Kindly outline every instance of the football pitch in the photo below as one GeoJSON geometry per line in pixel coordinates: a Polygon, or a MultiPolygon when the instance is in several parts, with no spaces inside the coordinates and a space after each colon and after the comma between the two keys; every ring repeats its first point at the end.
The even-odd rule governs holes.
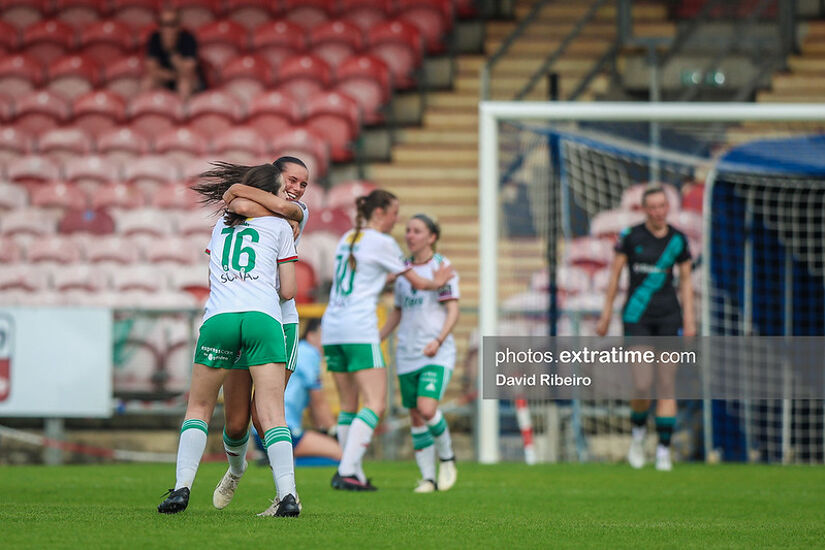
{"type": "Polygon", "coordinates": [[[672,473],[660,473],[649,467],[636,472],[625,465],[495,465],[459,464],[459,481],[449,493],[413,494],[417,471],[413,462],[367,463],[368,472],[380,490],[376,493],[345,493],[329,489],[332,468],[299,468],[296,473],[304,510],[300,518],[259,518],[254,515],[267,507],[274,491],[269,468],[251,465],[232,503],[222,511],[213,509],[210,495],[226,468],[221,464],[202,464],[187,511],[167,517],[156,512],[156,506],[174,478],[174,465],[0,466],[0,546],[4,548],[366,548],[494,548],[801,547],[820,547],[825,539],[825,467],[677,464],[672,473]]]}

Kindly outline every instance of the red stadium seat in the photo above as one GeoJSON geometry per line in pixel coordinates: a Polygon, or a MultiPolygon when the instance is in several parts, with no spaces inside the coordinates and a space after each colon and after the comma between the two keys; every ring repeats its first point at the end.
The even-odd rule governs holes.
{"type": "Polygon", "coordinates": [[[319,211],[311,213],[305,229],[306,232],[327,232],[339,236],[353,227],[353,220],[347,210],[343,208],[325,208],[319,211]]]}
{"type": "Polygon", "coordinates": [[[332,20],[321,24],[312,29],[310,33],[310,39],[313,54],[322,58],[332,67],[338,67],[343,60],[360,51],[363,47],[363,31],[355,25],[347,21],[341,20],[332,20]]]}
{"type": "Polygon", "coordinates": [[[211,22],[221,15],[222,8],[221,4],[221,0],[169,0],[168,5],[177,9],[182,26],[191,29],[195,29],[211,22]]]}
{"type": "Polygon", "coordinates": [[[28,247],[27,256],[28,263],[38,263],[45,262],[67,264],[80,262],[84,256],[84,249],[80,244],[78,239],[63,235],[53,235],[33,240],[28,247]]]}
{"type": "Polygon", "coordinates": [[[273,79],[273,71],[264,57],[253,55],[245,55],[230,60],[221,71],[222,89],[230,92],[245,105],[248,105],[252,98],[269,86],[273,79]]]}
{"type": "Polygon", "coordinates": [[[478,9],[475,0],[455,0],[455,15],[460,19],[475,19],[478,15],[478,9]]]}
{"type": "Polygon", "coordinates": [[[183,119],[184,110],[182,101],[178,95],[168,90],[153,90],[151,91],[143,92],[131,100],[129,107],[130,125],[137,131],[147,137],[156,135],[177,125],[179,121],[183,119]]]}
{"type": "Polygon", "coordinates": [[[334,12],[337,0],[283,0],[282,3],[285,13],[285,19],[292,21],[309,30],[327,20],[330,14],[334,12]]]}
{"type": "MultiPolygon", "coordinates": [[[[29,195],[25,187],[21,185],[0,182],[0,215],[5,211],[26,207],[29,201],[29,195]]],[[[2,245],[0,245],[0,255],[2,255],[2,245]]]]}
{"type": "Polygon", "coordinates": [[[104,66],[104,85],[106,89],[118,94],[122,97],[129,99],[133,98],[140,92],[141,86],[141,81],[144,68],[143,59],[137,55],[130,55],[128,56],[119,58],[104,66]]]}
{"type": "Polygon", "coordinates": [[[613,246],[615,245],[611,239],[602,239],[591,237],[580,237],[569,241],[566,251],[566,262],[586,270],[591,274],[609,265],[614,256],[613,246]]]}
{"type": "Polygon", "coordinates": [[[145,235],[160,237],[171,233],[172,223],[172,216],[168,213],[152,208],[137,209],[120,211],[116,211],[116,225],[118,233],[126,236],[145,235]]]}
{"type": "Polygon", "coordinates": [[[149,151],[149,145],[147,140],[139,133],[128,127],[121,127],[108,130],[100,134],[97,139],[97,149],[99,153],[107,156],[118,162],[123,162],[144,154],[149,151]]]}
{"type": "Polygon", "coordinates": [[[54,0],[54,17],[78,29],[92,24],[103,16],[107,8],[107,4],[106,0],[54,0]]]}
{"type": "MultiPolygon", "coordinates": [[[[196,264],[201,258],[203,251],[191,246],[191,243],[189,239],[176,236],[165,235],[157,241],[153,239],[142,251],[146,260],[154,264],[160,263],[167,264],[174,264],[178,266],[196,264]]],[[[204,278],[206,274],[206,268],[203,272],[204,278]]]]}
{"type": "Polygon", "coordinates": [[[161,4],[160,0],[109,0],[109,2],[112,18],[130,26],[133,31],[144,28],[149,25],[155,22],[161,4]]]}
{"type": "Polygon", "coordinates": [[[160,154],[179,163],[186,160],[204,155],[207,151],[209,147],[207,141],[199,134],[187,128],[183,127],[169,130],[156,138],[154,142],[154,149],[156,153],[160,154]]]}
{"type": "Polygon", "coordinates": [[[384,120],[379,109],[389,101],[392,92],[390,71],[386,64],[380,58],[370,55],[358,55],[346,59],[337,69],[337,76],[335,88],[348,94],[359,103],[366,123],[370,124],[384,120]]]}
{"type": "Polygon", "coordinates": [[[75,46],[75,32],[71,26],[61,21],[51,19],[34,23],[24,30],[22,44],[27,54],[37,59],[43,64],[47,64],[64,55],[75,46]]]}
{"type": "Polygon", "coordinates": [[[16,50],[19,46],[21,41],[20,38],[20,34],[18,30],[15,26],[4,20],[0,19],[0,48],[1,48],[7,51],[16,50]]]}
{"type": "Polygon", "coordinates": [[[682,187],[682,209],[696,212],[701,214],[703,209],[705,185],[702,183],[691,183],[682,187]]]}
{"type": "Polygon", "coordinates": [[[249,107],[249,116],[247,123],[255,128],[264,136],[271,136],[281,132],[298,123],[302,118],[302,112],[300,106],[290,94],[277,91],[269,91],[255,97],[249,107]]]}
{"type": "Polygon", "coordinates": [[[231,94],[218,90],[211,90],[193,96],[188,103],[187,112],[187,124],[192,128],[205,135],[214,136],[224,131],[242,119],[244,114],[240,102],[231,94]]]}
{"type": "Polygon", "coordinates": [[[0,175],[3,172],[2,167],[12,159],[32,152],[34,140],[31,135],[25,132],[9,126],[5,127],[0,130],[0,175]]]}
{"type": "Polygon", "coordinates": [[[247,49],[248,41],[248,32],[245,27],[231,20],[221,20],[212,22],[199,27],[196,33],[199,56],[217,67],[221,67],[230,59],[237,56],[247,49]]]}
{"type": "Polygon", "coordinates": [[[407,22],[417,27],[425,41],[426,50],[431,54],[443,53],[446,48],[444,39],[452,28],[453,24],[453,9],[451,0],[396,0],[396,9],[395,16],[399,19],[407,22]]]}
{"type": "Polygon", "coordinates": [[[24,184],[36,183],[37,184],[50,181],[58,180],[60,177],[60,171],[58,166],[48,157],[36,155],[28,155],[12,159],[8,164],[6,170],[6,176],[11,181],[24,184]]]}
{"type": "Polygon", "coordinates": [[[16,103],[16,119],[13,124],[15,128],[36,135],[40,135],[46,131],[57,127],[67,120],[70,114],[69,104],[61,97],[48,91],[44,90],[18,99],[16,103]]]}
{"type": "Polygon", "coordinates": [[[0,233],[7,236],[20,235],[43,236],[57,233],[58,224],[55,212],[35,207],[26,207],[6,212],[0,220],[0,233]]]}
{"type": "Polygon", "coordinates": [[[225,4],[226,10],[226,18],[231,20],[245,27],[248,31],[252,31],[260,22],[269,20],[274,15],[275,3],[262,2],[259,0],[226,0],[225,4]]]}
{"type": "MultiPolygon", "coordinates": [[[[171,272],[171,280],[172,288],[188,293],[200,304],[204,304],[209,295],[209,286],[208,273],[204,265],[194,264],[175,268],[171,272]]],[[[176,348],[179,346],[172,346],[169,351],[176,348]]],[[[190,345],[187,339],[186,348],[190,345]]],[[[188,246],[192,247],[191,239],[188,246]]],[[[187,358],[188,362],[191,363],[191,358],[187,358]]]]}
{"type": "Polygon", "coordinates": [[[179,212],[175,213],[174,220],[176,234],[183,236],[200,237],[204,238],[204,247],[207,243],[217,219],[213,209],[200,208],[195,210],[179,212]]]}
{"type": "Polygon", "coordinates": [[[240,126],[217,135],[213,141],[213,151],[217,157],[229,162],[246,163],[253,162],[266,156],[269,151],[266,145],[266,141],[254,127],[240,126]]]}
{"type": "Polygon", "coordinates": [[[399,89],[406,89],[414,86],[413,72],[420,66],[423,54],[423,44],[419,30],[414,26],[401,20],[391,20],[379,24],[369,30],[369,53],[377,56],[383,60],[389,68],[393,78],[394,86],[399,89]]]}
{"type": "MultiPolygon", "coordinates": [[[[590,273],[583,269],[576,266],[563,265],[558,267],[556,274],[556,283],[558,291],[563,294],[563,297],[583,293],[590,291],[591,283],[590,273]]],[[[549,277],[546,270],[533,275],[531,283],[532,290],[542,291],[546,292],[549,291],[549,277]]]]}
{"type": "MultiPolygon", "coordinates": [[[[0,265],[7,266],[10,264],[21,262],[23,259],[23,255],[22,246],[18,245],[15,240],[9,237],[0,237],[0,265]]],[[[7,185],[5,184],[0,184],[1,185],[7,185]]]]}
{"type": "Polygon", "coordinates": [[[594,236],[605,237],[615,237],[624,229],[643,222],[645,217],[643,213],[636,211],[620,210],[609,210],[600,212],[593,217],[590,224],[590,234],[594,236]]]}
{"type": "Polygon", "coordinates": [[[167,210],[190,210],[200,207],[200,196],[188,187],[179,183],[162,186],[157,192],[153,194],[151,201],[151,206],[157,208],[167,210]]]}
{"type": "Polygon", "coordinates": [[[110,181],[116,181],[120,179],[120,166],[108,158],[96,155],[82,156],[70,158],[64,165],[64,176],[67,181],[71,181],[89,191],[95,190],[101,185],[110,181]]]}
{"type": "Polygon", "coordinates": [[[81,29],[79,46],[85,54],[102,66],[129,53],[136,45],[132,31],[126,24],[116,20],[105,20],[96,22],[81,29]]]}
{"type": "Polygon", "coordinates": [[[73,124],[94,136],[99,136],[109,131],[125,119],[126,109],[123,99],[114,92],[103,90],[97,90],[84,95],[76,99],[73,106],[74,117],[73,124]]]}
{"type": "Polygon", "coordinates": [[[332,161],[343,162],[351,161],[354,157],[353,142],[360,131],[360,121],[359,108],[356,102],[344,93],[333,91],[323,92],[311,97],[307,105],[306,117],[304,123],[308,127],[314,129],[319,135],[323,135],[330,145],[332,161]]]}
{"type": "Polygon", "coordinates": [[[192,159],[183,163],[181,167],[181,175],[184,182],[191,183],[195,181],[199,178],[200,174],[210,169],[211,167],[210,163],[216,160],[211,156],[209,157],[203,157],[196,159],[192,159]]]}
{"type": "Polygon", "coordinates": [[[19,54],[0,58],[0,88],[4,94],[15,99],[19,98],[28,94],[35,88],[40,85],[44,77],[44,73],[42,65],[36,58],[23,54],[19,54]]]}
{"type": "Polygon", "coordinates": [[[296,98],[307,98],[328,87],[333,79],[330,67],[322,58],[309,54],[306,54],[287,59],[283,62],[278,72],[277,79],[279,83],[278,90],[286,91],[296,98]]]}
{"type": "Polygon", "coordinates": [[[140,250],[136,244],[120,235],[113,235],[98,238],[94,240],[93,245],[88,247],[86,254],[87,260],[92,263],[114,263],[124,265],[134,264],[140,260],[140,250]]]}
{"type": "Polygon", "coordinates": [[[309,263],[300,261],[295,263],[295,273],[298,291],[295,298],[297,303],[313,303],[316,289],[318,282],[313,269],[309,263]]]}
{"type": "Polygon", "coordinates": [[[302,127],[297,127],[274,136],[271,142],[274,157],[287,156],[294,156],[302,159],[306,163],[311,179],[323,178],[327,171],[329,160],[329,147],[325,140],[317,135],[310,129],[302,127]]]}
{"type": "Polygon", "coordinates": [[[40,20],[48,13],[51,0],[4,0],[0,5],[0,18],[20,30],[22,30],[40,20]]]}
{"type": "Polygon", "coordinates": [[[310,184],[306,189],[304,194],[300,200],[306,205],[309,210],[311,216],[314,211],[322,209],[326,203],[326,193],[324,190],[323,186],[315,184],[310,184]]]}
{"type": "Polygon", "coordinates": [[[340,0],[338,13],[341,18],[350,22],[357,26],[361,31],[365,33],[378,23],[387,19],[391,11],[392,0],[340,0]]]}
{"type": "Polygon", "coordinates": [[[255,53],[265,58],[275,72],[286,58],[297,55],[305,51],[307,44],[305,36],[306,32],[300,25],[290,21],[278,20],[261,24],[253,30],[252,44],[255,53]]]}
{"type": "Polygon", "coordinates": [[[358,197],[365,196],[378,187],[371,182],[358,180],[340,182],[333,186],[327,194],[326,203],[329,208],[333,208],[346,209],[352,216],[355,212],[355,202],[358,197]]]}
{"type": "Polygon", "coordinates": [[[81,209],[83,210],[70,210],[66,212],[60,220],[58,227],[59,232],[64,234],[87,233],[94,235],[105,235],[113,233],[115,229],[114,219],[104,210],[81,209]]]}
{"type": "Polygon", "coordinates": [[[104,209],[113,208],[128,209],[143,208],[147,203],[143,194],[135,186],[123,183],[114,182],[99,186],[90,195],[91,207],[95,209],[104,209]]]}
{"type": "Polygon", "coordinates": [[[5,122],[10,121],[13,117],[14,106],[12,98],[8,96],[4,95],[0,95],[0,121],[5,122]]]}
{"type": "Polygon", "coordinates": [[[64,97],[71,102],[78,97],[91,91],[98,84],[100,73],[98,67],[92,59],[82,55],[72,55],[58,58],[50,64],[47,71],[49,80],[46,88],[64,97]]]}
{"type": "Polygon", "coordinates": [[[88,155],[92,149],[92,141],[88,135],[81,129],[76,127],[64,127],[51,130],[43,133],[38,141],[38,151],[62,162],[74,156],[88,155]]]}
{"type": "Polygon", "coordinates": [[[179,164],[162,156],[150,155],[152,156],[144,156],[126,164],[124,168],[124,181],[132,183],[138,186],[138,188],[149,194],[157,190],[159,186],[175,182],[180,179],[179,170],[179,164]]]}
{"type": "Polygon", "coordinates": [[[702,214],[691,210],[684,210],[675,212],[671,211],[668,216],[667,222],[686,234],[690,240],[701,241],[704,227],[702,214]]]}
{"type": "MultiPolygon", "coordinates": [[[[306,262],[311,265],[320,281],[333,281],[335,250],[340,237],[326,232],[315,232],[306,234],[302,237],[299,249],[299,258],[300,262],[306,262]]],[[[309,217],[312,218],[312,212],[309,217]]]]}

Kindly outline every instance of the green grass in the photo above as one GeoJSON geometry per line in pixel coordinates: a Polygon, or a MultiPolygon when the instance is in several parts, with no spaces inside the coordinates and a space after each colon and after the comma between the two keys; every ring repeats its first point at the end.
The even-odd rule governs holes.
{"type": "Polygon", "coordinates": [[[624,465],[459,465],[459,483],[449,492],[419,495],[411,492],[418,473],[413,463],[370,463],[366,466],[380,492],[367,494],[343,493],[329,489],[330,468],[300,468],[296,476],[305,511],[300,518],[257,518],[254,514],[265,509],[274,492],[269,469],[252,466],[240,486],[232,505],[220,512],[211,507],[211,493],[226,467],[218,463],[201,466],[188,510],[175,516],[160,516],[155,508],[174,477],[173,465],[119,465],[47,467],[0,467],[0,548],[42,548],[316,548],[566,548],[733,547],[820,547],[825,539],[825,468],[739,465],[679,465],[668,475],[649,468],[637,472],[624,465]]]}

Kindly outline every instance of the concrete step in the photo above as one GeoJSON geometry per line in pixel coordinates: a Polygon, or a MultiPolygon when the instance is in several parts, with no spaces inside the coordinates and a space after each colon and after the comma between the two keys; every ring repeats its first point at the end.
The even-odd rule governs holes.
{"type": "Polygon", "coordinates": [[[791,71],[795,73],[806,73],[825,74],[825,55],[811,55],[809,56],[790,56],[788,59],[788,65],[791,71]]]}
{"type": "Polygon", "coordinates": [[[439,149],[425,146],[420,146],[400,145],[393,149],[393,160],[398,163],[425,163],[429,162],[441,164],[446,163],[456,165],[478,166],[478,150],[477,146],[472,144],[468,145],[455,145],[448,148],[439,149]]]}
{"type": "Polygon", "coordinates": [[[447,180],[456,179],[462,179],[473,180],[477,179],[477,169],[468,167],[455,167],[457,168],[419,166],[415,167],[407,166],[400,166],[392,164],[374,164],[369,167],[369,178],[380,180],[385,179],[420,180],[425,181],[431,185],[434,180],[442,184],[447,180]]]}
{"type": "MultiPolygon", "coordinates": [[[[491,82],[491,96],[496,99],[511,98],[527,84],[528,78],[524,77],[500,76],[496,75],[491,82]]],[[[563,98],[571,93],[580,84],[582,75],[566,75],[562,74],[559,80],[559,92],[563,98]]],[[[479,78],[459,75],[455,80],[456,89],[467,92],[480,89],[479,78]]],[[[596,93],[605,93],[609,88],[610,80],[608,75],[603,74],[596,76],[590,85],[589,90],[596,93]]],[[[541,78],[532,89],[531,98],[538,98],[547,99],[548,82],[546,78],[541,78]]]]}
{"type": "Polygon", "coordinates": [[[461,110],[465,111],[478,109],[479,98],[478,93],[439,92],[428,95],[427,100],[428,108],[446,109],[444,108],[461,110]]]}
{"type": "Polygon", "coordinates": [[[478,128],[473,129],[451,130],[446,131],[421,128],[402,129],[398,135],[400,142],[414,144],[442,145],[465,144],[478,145],[478,128]]]}
{"type": "MultiPolygon", "coordinates": [[[[546,40],[550,37],[566,37],[574,30],[576,21],[544,20],[540,19],[535,21],[526,28],[519,40],[546,40]]],[[[676,33],[675,23],[659,20],[653,21],[633,21],[633,32],[636,37],[673,37],[676,33]]],[[[584,27],[575,40],[595,37],[616,39],[617,31],[615,20],[596,20],[584,27]]],[[[488,30],[486,36],[487,40],[504,40],[512,33],[513,29],[504,27],[498,28],[492,25],[488,30]]]]}
{"type": "Polygon", "coordinates": [[[771,80],[773,91],[777,93],[786,91],[813,90],[825,90],[825,74],[817,75],[790,73],[780,73],[773,76],[771,80]]]}
{"type": "MultiPolygon", "coordinates": [[[[551,2],[539,12],[536,19],[558,20],[563,18],[574,19],[582,17],[589,11],[590,2],[551,2]]],[[[667,7],[661,3],[643,3],[633,2],[632,7],[632,15],[633,19],[660,20],[667,19],[668,15],[667,7]]],[[[598,18],[615,19],[617,14],[616,6],[608,3],[598,11],[598,18]]],[[[517,5],[514,11],[517,20],[521,20],[529,14],[532,6],[524,5],[517,5]]]]}
{"type": "Polygon", "coordinates": [[[429,128],[455,128],[478,127],[478,111],[476,107],[475,109],[461,110],[428,109],[424,115],[424,127],[429,128]]]}
{"type": "MultiPolygon", "coordinates": [[[[581,40],[574,40],[565,51],[565,55],[588,55],[601,56],[612,44],[611,38],[591,37],[582,37],[581,40]]],[[[547,41],[516,41],[508,51],[508,54],[499,63],[506,63],[506,58],[511,55],[532,55],[547,56],[557,48],[562,40],[549,40],[547,41]]],[[[497,52],[503,40],[498,39],[490,39],[485,42],[485,51],[490,52],[497,52]]]]}

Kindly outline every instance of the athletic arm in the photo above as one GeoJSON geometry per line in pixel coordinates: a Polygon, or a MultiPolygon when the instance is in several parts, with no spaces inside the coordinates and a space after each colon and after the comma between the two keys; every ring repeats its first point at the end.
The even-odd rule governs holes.
{"type": "Polygon", "coordinates": [[[679,282],[679,291],[681,299],[682,312],[683,316],[683,335],[687,337],[691,337],[696,335],[696,329],[691,267],[691,261],[685,261],[678,265],[680,279],[679,282]]]}
{"type": "Polygon", "coordinates": [[[454,275],[455,271],[451,265],[447,264],[443,264],[433,274],[432,280],[419,276],[414,270],[410,269],[404,272],[403,275],[416,290],[437,290],[446,284],[454,275]]]}
{"type": "Polygon", "coordinates": [[[229,212],[241,215],[248,218],[271,216],[275,214],[265,207],[258,203],[249,199],[238,197],[233,199],[228,203],[226,208],[229,212]]]}
{"type": "Polygon", "coordinates": [[[310,413],[315,427],[319,430],[325,432],[336,425],[337,421],[333,415],[329,404],[322,389],[309,390],[310,404],[310,413]]]}
{"type": "Polygon", "coordinates": [[[288,262],[279,263],[278,267],[279,273],[279,279],[280,285],[279,294],[282,300],[289,300],[295,297],[297,290],[297,286],[295,274],[295,264],[291,261],[286,261],[288,262]]]}
{"type": "Polygon", "coordinates": [[[382,341],[387,338],[389,334],[393,332],[400,322],[401,318],[401,310],[399,307],[395,307],[389,314],[383,326],[380,330],[380,340],[382,341]]]}
{"type": "Polygon", "coordinates": [[[303,218],[303,210],[295,202],[286,200],[264,190],[241,184],[233,184],[225,193],[223,197],[224,202],[229,206],[236,198],[241,198],[248,199],[257,203],[270,212],[266,215],[278,214],[288,219],[300,222],[303,218]]]}
{"type": "Polygon", "coordinates": [[[596,328],[597,335],[606,336],[611,319],[613,310],[613,305],[618,291],[620,278],[622,270],[626,264],[628,258],[626,254],[617,252],[611,265],[609,282],[605,295],[605,301],[601,315],[596,328]]]}
{"type": "Polygon", "coordinates": [[[428,344],[423,351],[424,355],[429,357],[433,357],[454,328],[459,318],[459,311],[458,300],[452,299],[444,302],[447,310],[447,315],[443,326],[437,338],[428,344]]]}

